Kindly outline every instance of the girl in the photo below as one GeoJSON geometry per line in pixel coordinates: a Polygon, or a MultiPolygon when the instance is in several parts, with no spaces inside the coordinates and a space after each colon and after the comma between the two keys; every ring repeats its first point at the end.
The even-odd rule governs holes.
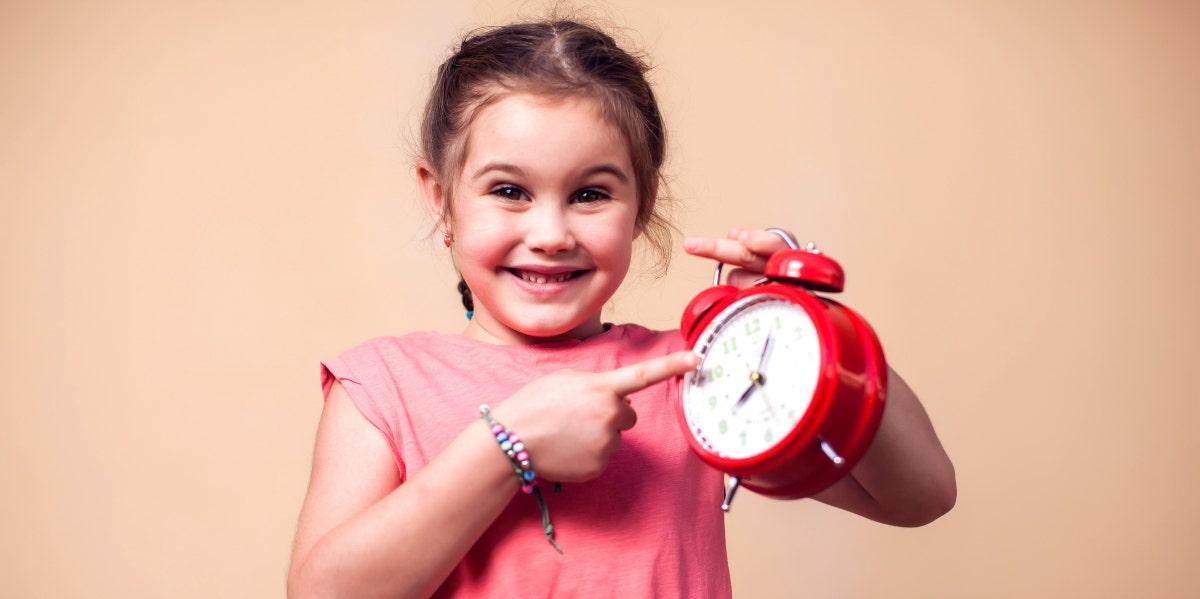
{"type": "MultiPolygon", "coordinates": [[[[310,487],[301,513],[289,577],[289,594],[295,597],[517,596],[728,597],[731,593],[724,541],[721,475],[692,456],[675,421],[668,380],[697,366],[678,333],[602,323],[600,312],[627,274],[634,241],[643,236],[665,255],[670,235],[655,203],[665,149],[663,124],[642,63],[592,27],[562,21],[507,26],[469,36],[440,68],[424,117],[417,177],[426,204],[462,276],[461,289],[470,319],[462,335],[427,333],[375,339],[322,364],[325,404],[318,429],[310,487]]],[[[892,373],[888,408],[873,446],[852,473],[816,498],[881,522],[907,526],[926,524],[950,509],[955,497],[954,472],[914,394],[892,373]]],[[[689,238],[686,252],[738,266],[733,283],[753,281],[782,240],[761,230],[734,230],[724,239],[689,238]]]]}

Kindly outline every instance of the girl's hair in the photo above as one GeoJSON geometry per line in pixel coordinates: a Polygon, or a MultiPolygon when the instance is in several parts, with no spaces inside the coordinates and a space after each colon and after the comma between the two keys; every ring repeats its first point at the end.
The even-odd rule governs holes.
{"type": "MultiPolygon", "coordinates": [[[[655,251],[664,270],[669,257],[673,231],[656,190],[665,187],[661,172],[665,156],[665,130],[654,94],[645,76],[650,67],[644,60],[620,48],[611,37],[597,28],[569,20],[553,20],[541,22],[521,23],[479,30],[467,35],[451,57],[440,66],[424,115],[421,130],[421,151],[444,189],[445,207],[440,219],[449,220],[454,181],[464,164],[469,126],[481,109],[511,94],[527,93],[554,98],[581,97],[595,101],[606,121],[623,133],[628,145],[636,181],[638,208],[635,223],[655,251]]],[[[473,308],[470,292],[465,283],[458,284],[467,311],[473,308]]]]}

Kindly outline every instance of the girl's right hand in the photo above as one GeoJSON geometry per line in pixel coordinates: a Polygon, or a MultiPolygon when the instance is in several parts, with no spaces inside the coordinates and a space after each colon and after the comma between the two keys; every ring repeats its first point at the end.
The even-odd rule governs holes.
{"type": "Polygon", "coordinates": [[[688,349],[605,372],[594,373],[565,370],[546,375],[528,384],[492,410],[496,419],[521,437],[530,455],[535,470],[540,479],[565,482],[581,482],[597,478],[606,468],[609,457],[620,445],[622,432],[633,427],[638,417],[627,395],[694,369],[699,364],[699,358],[688,349]]]}

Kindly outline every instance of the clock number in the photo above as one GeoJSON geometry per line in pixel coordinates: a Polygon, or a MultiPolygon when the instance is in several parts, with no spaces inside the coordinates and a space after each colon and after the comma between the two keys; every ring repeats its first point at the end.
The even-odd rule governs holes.
{"type": "Polygon", "coordinates": [[[761,323],[759,319],[755,317],[755,319],[745,324],[745,332],[747,336],[752,335],[757,332],[761,329],[761,323]]]}
{"type": "Polygon", "coordinates": [[[736,338],[732,338],[722,342],[722,348],[724,353],[728,354],[732,352],[736,352],[737,350],[736,338]]]}
{"type": "Polygon", "coordinates": [[[715,408],[717,404],[718,400],[717,396],[714,395],[709,398],[708,402],[711,408],[715,408]]]}
{"type": "Polygon", "coordinates": [[[728,423],[724,420],[719,421],[718,429],[720,434],[726,434],[728,431],[728,423]]]}
{"type": "Polygon", "coordinates": [[[740,441],[743,447],[747,444],[747,438],[746,431],[742,431],[739,435],[740,441]]]}
{"type": "Polygon", "coordinates": [[[718,365],[712,369],[712,378],[715,379],[721,378],[723,375],[723,365],[718,365]]]}
{"type": "Polygon", "coordinates": [[[771,429],[767,429],[765,435],[764,439],[766,443],[771,443],[773,439],[773,432],[771,429]]]}
{"type": "Polygon", "coordinates": [[[780,316],[776,315],[774,318],[775,325],[774,329],[779,330],[783,328],[783,325],[780,316]]]}

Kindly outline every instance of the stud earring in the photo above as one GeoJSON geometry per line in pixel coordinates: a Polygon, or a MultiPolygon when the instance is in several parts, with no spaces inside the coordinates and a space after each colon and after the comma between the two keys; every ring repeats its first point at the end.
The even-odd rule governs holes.
{"type": "Polygon", "coordinates": [[[443,233],[443,240],[444,244],[448,249],[452,244],[453,240],[453,236],[449,232],[443,233]]]}

